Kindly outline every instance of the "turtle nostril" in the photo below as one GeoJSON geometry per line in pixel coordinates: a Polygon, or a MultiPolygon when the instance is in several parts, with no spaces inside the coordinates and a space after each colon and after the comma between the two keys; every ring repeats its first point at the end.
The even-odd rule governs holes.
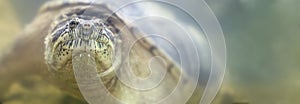
{"type": "Polygon", "coordinates": [[[89,24],[83,24],[84,28],[91,28],[91,25],[89,24]]]}
{"type": "Polygon", "coordinates": [[[82,24],[81,32],[83,36],[87,39],[88,39],[93,32],[92,25],[88,23],[83,23],[85,24],[82,24]]]}

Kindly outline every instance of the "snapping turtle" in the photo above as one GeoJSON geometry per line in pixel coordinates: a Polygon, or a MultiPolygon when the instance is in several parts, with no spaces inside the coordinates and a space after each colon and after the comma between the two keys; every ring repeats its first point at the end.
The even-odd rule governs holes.
{"type": "MultiPolygon", "coordinates": [[[[74,0],[55,0],[46,3],[41,9],[31,24],[26,27],[11,49],[2,55],[0,66],[0,76],[6,77],[1,80],[1,87],[7,86],[16,79],[21,79],[25,76],[38,75],[42,77],[76,98],[89,103],[126,103],[130,104],[149,103],[195,103],[200,100],[199,89],[196,85],[196,81],[188,78],[190,77],[171,54],[177,52],[165,52],[171,50],[163,49],[167,44],[151,37],[156,37],[163,39],[165,38],[157,35],[148,35],[136,26],[128,19],[122,16],[122,14],[112,10],[106,2],[95,1],[97,2],[74,0]],[[194,97],[192,95],[196,86],[194,97]],[[103,84],[105,86],[99,87],[103,84]]],[[[177,38],[175,34],[173,38],[177,38]]]]}

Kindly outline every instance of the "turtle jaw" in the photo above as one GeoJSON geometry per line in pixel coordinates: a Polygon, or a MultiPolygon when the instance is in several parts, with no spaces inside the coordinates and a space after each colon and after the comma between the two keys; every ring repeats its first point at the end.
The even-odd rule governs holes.
{"type": "MultiPolygon", "coordinates": [[[[87,53],[94,57],[99,74],[110,68],[112,65],[114,51],[112,42],[103,43],[96,40],[87,40],[79,38],[80,39],[77,39],[62,41],[58,43],[52,43],[53,45],[52,46],[46,45],[46,47],[50,47],[49,48],[45,50],[49,52],[45,52],[45,58],[47,63],[50,67],[52,69],[55,71],[67,71],[72,69],[72,61],[73,55],[79,54],[82,53],[87,53]]],[[[103,37],[101,38],[106,38],[104,37],[103,37]]]]}
{"type": "Polygon", "coordinates": [[[53,35],[58,35],[55,33],[49,34],[46,38],[45,45],[46,43],[45,57],[46,63],[49,67],[49,70],[54,71],[61,71],[63,72],[72,70],[72,59],[74,54],[80,52],[78,53],[82,52],[89,53],[93,58],[94,56],[98,72],[100,74],[110,68],[112,65],[115,53],[114,45],[113,40],[109,39],[111,38],[104,34],[95,34],[99,32],[93,32],[95,33],[91,35],[98,36],[95,38],[91,38],[87,39],[82,36],[82,37],[79,35],[87,35],[85,34],[75,34],[80,36],[74,38],[74,32],[61,32],[65,34],[61,34],[58,38],[53,35]],[[52,41],[55,40],[52,38],[57,38],[56,41],[52,41]]]}

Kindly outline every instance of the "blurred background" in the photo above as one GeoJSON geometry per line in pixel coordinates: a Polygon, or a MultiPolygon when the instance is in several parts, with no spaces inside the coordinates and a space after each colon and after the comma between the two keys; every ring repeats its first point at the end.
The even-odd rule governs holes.
{"type": "Polygon", "coordinates": [[[223,29],[225,37],[227,49],[227,67],[225,77],[223,84],[223,89],[229,90],[224,95],[220,94],[220,96],[234,96],[234,100],[246,102],[253,104],[299,104],[300,102],[299,95],[300,97],[300,46],[300,33],[300,12],[297,11],[300,9],[300,0],[207,0],[207,2],[215,13],[223,29]]]}
{"type": "MultiPolygon", "coordinates": [[[[227,49],[227,67],[225,76],[222,87],[213,103],[216,104],[273,104],[300,104],[300,86],[300,21],[300,0],[205,0],[214,12],[218,19],[222,27],[225,37],[227,49]]],[[[31,20],[44,0],[0,0],[0,50],[10,46],[7,46],[16,36],[31,20]]],[[[46,94],[43,98],[37,94],[36,97],[40,97],[41,101],[51,98],[59,101],[62,97],[66,97],[57,89],[51,87],[48,89],[42,89],[49,92],[40,92],[46,94]],[[51,96],[51,94],[62,95],[60,96],[51,96]]],[[[35,85],[44,88],[46,88],[47,83],[40,81],[41,85],[35,85]]],[[[21,85],[13,85],[18,89],[23,89],[21,85]]],[[[13,90],[6,96],[12,96],[15,90],[13,90]]],[[[21,100],[19,103],[22,104],[21,100]]]]}

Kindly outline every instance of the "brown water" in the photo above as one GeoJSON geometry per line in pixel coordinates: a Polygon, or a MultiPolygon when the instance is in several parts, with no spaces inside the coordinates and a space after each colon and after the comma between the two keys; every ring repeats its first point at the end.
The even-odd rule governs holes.
{"type": "MultiPolygon", "coordinates": [[[[63,93],[57,88],[51,85],[46,81],[42,80],[43,79],[39,76],[29,76],[24,78],[24,80],[15,82],[11,85],[7,92],[5,92],[3,101],[0,101],[0,104],[2,103],[7,104],[75,104],[79,101],[63,93]]],[[[12,5],[8,0],[0,0],[0,51],[4,51],[9,47],[10,47],[12,42],[19,36],[17,35],[23,31],[21,30],[25,27],[21,23],[19,18],[16,18],[21,14],[17,14],[12,5]]],[[[4,92],[0,92],[2,95],[3,93],[4,92]]]]}

